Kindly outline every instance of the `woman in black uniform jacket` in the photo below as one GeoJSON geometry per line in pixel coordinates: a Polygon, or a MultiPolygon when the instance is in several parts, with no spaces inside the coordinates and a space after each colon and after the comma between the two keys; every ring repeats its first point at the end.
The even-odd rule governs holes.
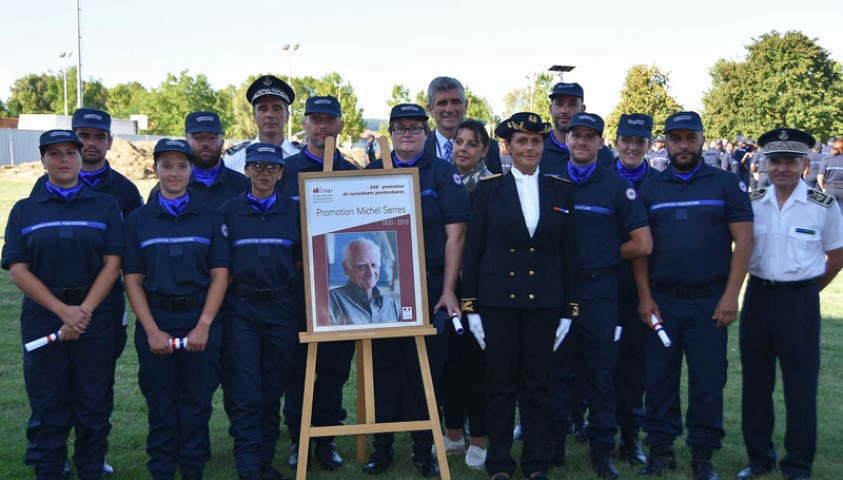
{"type": "Polygon", "coordinates": [[[504,139],[513,158],[511,174],[506,176],[496,175],[482,180],[476,190],[469,222],[463,271],[463,311],[467,313],[470,329],[485,352],[491,381],[487,408],[487,422],[489,441],[486,469],[493,480],[507,480],[514,474],[516,464],[510,455],[516,398],[520,403],[524,440],[520,467],[527,478],[546,479],[547,462],[545,451],[548,433],[549,368],[551,353],[559,345],[577,312],[577,307],[572,298],[575,278],[575,239],[573,223],[573,186],[566,180],[540,173],[539,163],[543,152],[544,135],[552,128],[538,115],[524,111],[514,115],[499,126],[494,133],[504,139]]]}

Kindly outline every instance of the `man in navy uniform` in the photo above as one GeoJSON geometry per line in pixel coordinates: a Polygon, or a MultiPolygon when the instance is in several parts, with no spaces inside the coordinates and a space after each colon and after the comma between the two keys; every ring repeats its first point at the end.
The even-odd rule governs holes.
{"type": "Polygon", "coordinates": [[[704,141],[702,120],[696,112],[678,112],[668,117],[664,126],[671,167],[644,182],[639,193],[649,211],[654,250],[648,260],[633,260],[644,267],[635,273],[640,300],[639,311],[642,321],[649,325],[653,315],[661,321],[673,344],[667,349],[653,332],[647,339],[646,354],[645,441],[650,448],[648,462],[638,475],[659,476],[675,468],[674,439],[683,433],[679,394],[683,352],[687,362],[689,375],[686,443],[691,447],[691,464],[695,480],[718,480],[711,463],[712,452],[720,448],[723,436],[723,393],[727,371],[726,351],[728,326],[736,318],[738,297],[747,269],[752,248],[752,215],[746,184],[733,174],[705,165],[701,158],[704,141]],[[649,277],[643,274],[649,267],[649,277]]]}
{"type": "MultiPolygon", "coordinates": [[[[630,182],[598,165],[598,152],[603,145],[604,121],[596,114],[581,112],[573,115],[568,126],[567,143],[570,149],[570,159],[561,177],[569,179],[575,184],[575,222],[578,240],[577,290],[576,294],[579,304],[579,320],[572,328],[575,340],[580,342],[585,367],[580,380],[585,382],[585,394],[589,404],[589,425],[587,431],[593,468],[600,478],[617,478],[619,474],[613,463],[616,431],[614,377],[618,347],[616,328],[618,324],[618,289],[617,268],[621,260],[645,256],[650,253],[652,242],[645,209],[630,182]]],[[[563,392],[568,383],[569,355],[564,352],[555,358],[560,364],[556,370],[561,373],[554,381],[554,392],[563,392]]],[[[555,432],[563,437],[554,440],[563,441],[568,411],[557,410],[555,432]]]]}
{"type": "Polygon", "coordinates": [[[825,155],[822,151],[823,144],[817,142],[813,147],[811,152],[808,156],[809,161],[804,172],[803,177],[809,188],[818,189],[817,180],[820,166],[825,155]]]}
{"type": "MultiPolygon", "coordinates": [[[[245,175],[228,167],[221,157],[224,141],[222,128],[219,115],[214,112],[204,111],[197,111],[187,115],[185,119],[185,135],[193,153],[193,169],[188,189],[191,199],[204,203],[216,209],[229,200],[239,195],[249,188],[249,180],[245,175]]],[[[154,201],[161,186],[156,185],[150,193],[148,201],[154,201]]]]}
{"type": "Polygon", "coordinates": [[[653,143],[649,157],[650,166],[658,171],[664,171],[669,165],[668,153],[665,147],[665,137],[660,135],[653,140],[653,143]]]}
{"type": "Polygon", "coordinates": [[[811,135],[797,129],[781,128],[764,133],[758,140],[767,160],[772,187],[750,193],[755,220],[754,227],[755,243],[749,269],[750,277],[744,297],[740,327],[740,348],[743,377],[742,428],[749,464],[736,477],[741,480],[755,479],[775,469],[776,454],[772,439],[774,420],[772,396],[776,381],[776,361],[781,364],[786,416],[784,446],[787,454],[779,461],[779,467],[787,480],[801,480],[810,477],[815,451],[817,422],[816,403],[820,348],[819,341],[821,320],[819,294],[833,279],[843,265],[843,222],[838,204],[833,197],[809,188],[801,179],[811,148],[817,143],[811,135]]]}
{"type": "MultiPolygon", "coordinates": [[[[124,218],[144,203],[138,189],[133,182],[112,168],[106,158],[113,142],[111,131],[111,116],[105,111],[88,108],[80,108],[75,111],[72,118],[72,128],[83,145],[80,152],[82,156],[82,165],[79,177],[84,185],[96,192],[108,195],[116,200],[124,218]]],[[[124,315],[121,328],[116,330],[114,352],[116,361],[121,355],[126,343],[126,316],[124,315]]],[[[36,181],[30,196],[37,194],[47,181],[49,175],[45,174],[36,181]]],[[[113,408],[113,380],[109,393],[110,402],[109,413],[113,408]]],[[[105,462],[104,473],[109,476],[114,472],[113,468],[105,462]]],[[[124,285],[119,277],[114,287],[122,291],[124,285]]],[[[66,478],[72,474],[68,463],[63,474],[66,478]]]]}
{"type": "Polygon", "coordinates": [[[226,150],[226,162],[229,167],[244,174],[245,162],[245,147],[254,142],[265,142],[272,143],[281,147],[285,157],[293,155],[299,151],[285,136],[286,126],[290,118],[290,106],[295,99],[295,93],[291,86],[282,80],[272,75],[261,75],[251,84],[246,93],[246,98],[253,108],[253,114],[258,133],[254,140],[244,142],[226,150]]]}
{"type": "MultiPolygon", "coordinates": [[[[584,89],[577,83],[568,83],[560,82],[555,85],[549,96],[551,103],[549,109],[552,122],[554,128],[547,137],[541,164],[542,172],[546,174],[562,174],[565,170],[570,156],[566,143],[569,123],[575,114],[587,110],[584,101],[584,89]]],[[[602,145],[598,153],[597,163],[602,167],[611,167],[614,162],[614,153],[606,145],[602,145]]]]}
{"type": "MultiPolygon", "coordinates": [[[[425,145],[425,153],[432,154],[453,164],[453,142],[458,124],[465,118],[468,104],[463,85],[456,78],[441,76],[433,79],[429,84],[427,93],[428,103],[427,107],[435,123],[435,128],[432,134],[428,136],[425,145]]],[[[494,139],[490,139],[489,150],[485,158],[486,165],[491,173],[502,173],[499,145],[494,139]]]]}
{"type": "Polygon", "coordinates": [[[822,160],[817,178],[817,183],[824,193],[831,195],[840,203],[843,201],[843,139],[834,140],[834,147],[826,157],[822,160]]]}
{"type": "MultiPolygon", "coordinates": [[[[644,417],[643,400],[645,389],[644,348],[646,336],[649,330],[639,320],[637,311],[638,303],[638,295],[629,261],[622,261],[619,265],[618,277],[619,305],[619,325],[622,329],[616,370],[614,375],[616,398],[616,418],[620,432],[618,447],[619,458],[625,459],[631,464],[643,464],[647,462],[638,437],[644,417]]],[[[615,143],[619,153],[614,170],[619,175],[632,183],[636,191],[646,179],[659,172],[649,166],[644,157],[650,148],[653,120],[651,116],[644,114],[622,114],[619,121],[615,143]]]]}
{"type": "MultiPolygon", "coordinates": [[[[307,146],[295,155],[287,157],[284,177],[281,182],[279,195],[283,198],[298,197],[299,193],[298,173],[303,172],[322,172],[327,138],[337,138],[344,128],[340,103],[337,98],[330,96],[313,96],[306,101],[303,127],[308,138],[307,146]]],[[[314,404],[312,422],[315,426],[339,425],[346,417],[346,411],[342,408],[343,388],[348,378],[355,347],[354,341],[344,342],[328,342],[321,346],[316,367],[316,381],[314,385],[314,404]]],[[[288,462],[292,469],[298,465],[298,446],[302,409],[307,346],[301,343],[297,348],[290,386],[285,396],[284,417],[291,439],[291,451],[288,462]]],[[[321,437],[315,440],[314,454],[320,465],[329,470],[334,470],[342,466],[343,460],[337,451],[333,437],[321,437]]],[[[333,171],[358,170],[356,166],[342,156],[339,150],[335,150],[333,160],[333,171]]],[[[307,327],[303,304],[300,313],[300,331],[307,327]]]]}

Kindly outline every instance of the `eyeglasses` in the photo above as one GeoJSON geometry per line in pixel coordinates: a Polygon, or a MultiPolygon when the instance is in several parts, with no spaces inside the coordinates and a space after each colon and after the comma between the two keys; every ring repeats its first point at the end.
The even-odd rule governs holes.
{"type": "Polygon", "coordinates": [[[277,174],[282,170],[283,166],[277,163],[261,162],[249,162],[246,166],[250,168],[256,172],[261,172],[266,171],[272,174],[277,174]]]}
{"type": "Polygon", "coordinates": [[[412,126],[407,128],[403,127],[393,127],[392,132],[395,135],[400,135],[398,136],[404,135],[409,132],[411,134],[416,135],[424,131],[424,128],[421,126],[412,126]]]}

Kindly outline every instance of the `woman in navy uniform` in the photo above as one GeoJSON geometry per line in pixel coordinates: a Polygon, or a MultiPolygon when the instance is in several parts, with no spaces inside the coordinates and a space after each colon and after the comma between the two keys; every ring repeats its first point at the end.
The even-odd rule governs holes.
{"type": "MultiPolygon", "coordinates": [[[[389,128],[394,147],[391,160],[395,168],[418,168],[419,176],[428,295],[431,316],[440,309],[445,310],[433,321],[439,331],[439,335],[426,337],[431,373],[436,391],[440,392],[442,371],[447,350],[447,318],[461,310],[455,292],[461,264],[469,209],[468,195],[460,177],[453,165],[424,151],[425,136],[430,134],[427,114],[421,106],[413,104],[398,104],[391,111],[389,128]]],[[[428,416],[416,352],[411,339],[391,339],[373,341],[373,355],[375,374],[375,393],[379,422],[415,420],[428,416]]],[[[439,469],[431,450],[433,440],[430,431],[412,432],[414,463],[423,476],[428,477],[438,475],[439,469]]],[[[393,434],[375,434],[375,449],[364,471],[371,473],[380,473],[386,470],[392,462],[393,434]]],[[[371,163],[366,169],[382,169],[384,163],[380,160],[371,163]]]]}
{"type": "Polygon", "coordinates": [[[24,353],[24,378],[32,412],[27,429],[29,442],[25,456],[26,464],[35,466],[36,479],[59,479],[64,468],[70,429],[75,427],[76,438],[74,460],[80,480],[98,479],[102,476],[109,429],[109,391],[114,372],[114,340],[122,314],[122,292],[114,288],[123,254],[123,233],[119,207],[111,197],[88,190],[79,180],[82,142],[70,130],[50,130],[40,136],[41,160],[49,175],[44,188],[36,194],[17,203],[10,212],[2,254],[2,268],[9,270],[11,279],[24,293],[21,310],[22,340],[26,343],[59,331],[59,343],[24,353]]]}
{"type": "Polygon", "coordinates": [[[513,159],[511,175],[488,177],[478,185],[472,205],[463,272],[462,310],[467,313],[470,329],[486,354],[486,362],[490,372],[490,386],[487,414],[489,448],[485,467],[493,480],[507,480],[514,474],[516,463],[510,456],[516,399],[520,402],[524,443],[521,459],[521,469],[527,478],[546,479],[548,464],[545,450],[549,431],[548,415],[551,354],[561,343],[578,309],[572,297],[575,291],[576,257],[574,222],[574,189],[569,180],[540,174],[539,163],[542,157],[544,137],[552,128],[534,113],[525,112],[514,115],[499,126],[494,133],[504,139],[513,159]]]}
{"type": "MultiPolygon", "coordinates": [[[[466,465],[473,468],[483,468],[487,454],[485,441],[486,431],[485,409],[488,384],[482,350],[471,335],[451,335],[448,344],[448,353],[443,374],[443,408],[445,424],[447,431],[444,441],[446,450],[449,454],[466,452],[466,465]],[[467,450],[464,442],[463,431],[466,415],[470,426],[470,443],[467,450]]],[[[453,161],[472,200],[482,179],[493,175],[486,166],[485,159],[489,149],[490,139],[484,125],[479,121],[472,119],[464,119],[457,127],[453,141],[453,161]]]]}
{"type": "Polygon", "coordinates": [[[219,383],[219,359],[221,331],[217,318],[228,284],[229,248],[221,218],[211,207],[191,199],[186,189],[191,176],[192,152],[184,140],[161,139],[154,148],[154,167],[161,188],[154,200],[129,215],[125,228],[126,255],[123,269],[126,292],[139,321],[134,332],[139,364],[139,383],[148,405],[149,429],[147,440],[148,466],[154,480],[174,479],[177,466],[181,469],[183,479],[200,479],[210,452],[208,422],[212,412],[211,399],[219,383]],[[186,346],[179,344],[182,337],[187,338],[186,346]],[[177,352],[173,347],[184,347],[177,352]]]}
{"type": "Polygon", "coordinates": [[[279,434],[281,398],[288,386],[294,354],[298,341],[298,313],[301,303],[301,238],[298,202],[275,192],[275,188],[285,171],[281,148],[274,144],[258,142],[247,146],[245,170],[251,181],[251,190],[225,203],[220,209],[231,247],[231,282],[223,312],[223,384],[226,408],[230,421],[230,431],[234,439],[235,462],[240,480],[287,479],[272,466],[279,434]]]}

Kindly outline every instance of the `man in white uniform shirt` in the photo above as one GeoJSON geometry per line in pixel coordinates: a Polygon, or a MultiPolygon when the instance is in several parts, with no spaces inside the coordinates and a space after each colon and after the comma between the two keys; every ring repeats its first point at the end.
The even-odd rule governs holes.
{"type": "Polygon", "coordinates": [[[245,151],[247,146],[254,142],[266,142],[281,146],[284,158],[295,154],[299,151],[285,136],[286,125],[289,120],[290,112],[290,106],[295,98],[295,94],[291,86],[282,80],[271,75],[261,75],[247,89],[246,97],[253,108],[254,120],[259,133],[253,140],[244,142],[226,150],[224,161],[226,166],[241,173],[245,173],[245,151]]]}
{"type": "Polygon", "coordinates": [[[784,445],[785,453],[778,465],[787,480],[809,479],[816,448],[817,421],[816,404],[819,363],[820,310],[819,292],[831,282],[843,265],[843,223],[839,206],[834,197],[810,188],[800,179],[815,139],[804,131],[781,127],[759,136],[759,143],[767,159],[767,170],[772,186],[750,193],[754,217],[754,246],[749,268],[750,278],[745,293],[740,326],[740,345],[743,376],[742,429],[749,465],[736,476],[741,480],[754,479],[776,468],[776,454],[772,439],[774,420],[772,396],[776,379],[776,360],[781,365],[786,415],[784,445]]]}

